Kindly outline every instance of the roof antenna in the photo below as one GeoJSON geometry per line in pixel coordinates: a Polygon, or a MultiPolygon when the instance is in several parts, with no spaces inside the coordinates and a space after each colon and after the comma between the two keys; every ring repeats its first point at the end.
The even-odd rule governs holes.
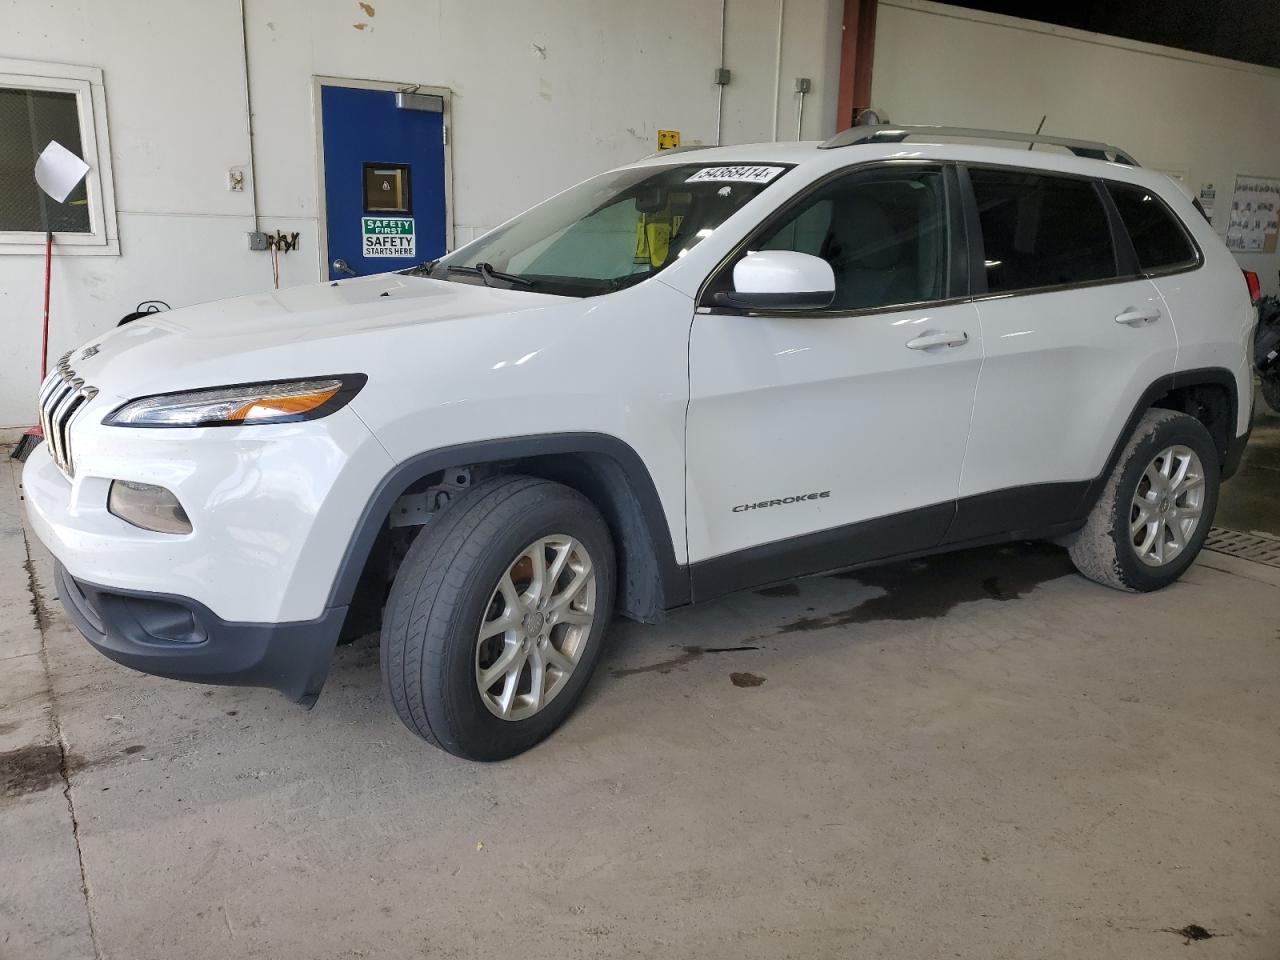
{"type": "MultiPolygon", "coordinates": [[[[1042,131],[1047,118],[1047,114],[1042,116],[1041,120],[1035,131],[1034,136],[1038,136],[1042,131]]],[[[1035,141],[1031,141],[1028,146],[1028,152],[1032,151],[1035,145],[1035,141]]]]}

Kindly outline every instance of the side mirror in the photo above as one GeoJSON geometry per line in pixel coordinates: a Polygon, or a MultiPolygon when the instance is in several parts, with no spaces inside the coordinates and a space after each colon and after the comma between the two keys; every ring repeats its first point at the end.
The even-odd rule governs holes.
{"type": "Polygon", "coordinates": [[[763,311],[814,310],[827,308],[834,298],[835,286],[834,273],[829,263],[819,257],[794,251],[772,250],[750,253],[736,264],[733,272],[734,290],[717,292],[712,301],[721,306],[763,311]]]}

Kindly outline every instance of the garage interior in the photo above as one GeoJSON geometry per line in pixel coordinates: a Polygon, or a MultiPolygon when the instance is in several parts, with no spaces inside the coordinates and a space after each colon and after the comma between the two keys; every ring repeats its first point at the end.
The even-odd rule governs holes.
{"type": "Polygon", "coordinates": [[[655,627],[619,620],[579,708],[551,739],[513,761],[479,766],[424,747],[389,712],[375,633],[342,644],[318,705],[304,711],[273,691],[162,680],[110,664],[86,644],[57,601],[53,561],[25,521],[21,465],[7,456],[36,412],[46,229],[54,231],[47,354],[57,358],[127,315],[397,269],[462,246],[543,198],[597,173],[667,148],[829,138],[870,107],[899,122],[1044,133],[1116,143],[1185,187],[1268,297],[1280,295],[1275,222],[1257,241],[1232,239],[1232,201],[1241,181],[1280,183],[1280,22],[1271,4],[1163,1],[1140,17],[1098,4],[941,3],[924,0],[661,0],[654,3],[232,0],[96,6],[61,0],[8,14],[0,54],[0,195],[50,138],[69,144],[91,169],[64,208],[0,198],[0,315],[7,341],[0,410],[0,958],[604,956],[977,958],[1205,956],[1273,960],[1280,952],[1280,413],[1255,396],[1253,430],[1238,473],[1223,489],[1207,548],[1176,584],[1152,594],[1120,594],[1077,576],[1063,547],[1030,541],[972,549],[750,590],[673,612],[655,627]]]}

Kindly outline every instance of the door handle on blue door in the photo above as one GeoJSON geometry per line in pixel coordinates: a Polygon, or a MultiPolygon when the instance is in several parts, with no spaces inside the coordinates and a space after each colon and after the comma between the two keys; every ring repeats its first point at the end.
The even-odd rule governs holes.
{"type": "Polygon", "coordinates": [[[356,272],[350,268],[344,259],[339,258],[332,261],[332,268],[335,272],[345,274],[351,276],[356,276],[356,272]]]}
{"type": "Polygon", "coordinates": [[[1114,317],[1115,322],[1132,326],[1138,326],[1153,322],[1159,319],[1161,315],[1159,310],[1154,308],[1143,309],[1127,308],[1114,317]]]}
{"type": "Polygon", "coordinates": [[[923,350],[938,347],[953,347],[960,346],[968,342],[968,335],[966,331],[928,331],[906,342],[906,347],[915,350],[923,350]]]}

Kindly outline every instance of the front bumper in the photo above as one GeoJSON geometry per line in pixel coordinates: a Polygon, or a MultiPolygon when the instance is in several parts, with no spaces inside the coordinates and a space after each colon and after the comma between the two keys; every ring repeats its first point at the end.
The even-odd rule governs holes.
{"type": "Polygon", "coordinates": [[[222,620],[203,605],[187,597],[103,587],[73,578],[59,562],[54,573],[59,597],[70,619],[95,649],[116,662],[139,671],[168,678],[216,684],[267,687],[309,707],[314,704],[326,678],[347,607],[328,608],[317,620],[287,623],[239,623],[222,620]]]}
{"type": "Polygon", "coordinates": [[[314,422],[244,427],[156,430],[109,427],[98,423],[97,410],[90,407],[70,429],[77,471],[70,480],[59,471],[44,444],[32,451],[23,471],[25,506],[34,533],[74,578],[123,593],[140,592],[191,598],[227,622],[282,624],[313,621],[327,615],[331,591],[348,544],[371,494],[392,467],[390,458],[349,408],[314,422]],[[114,479],[164,486],[178,498],[195,528],[188,536],[157,533],[134,526],[108,512],[108,492],[114,479]]]}

